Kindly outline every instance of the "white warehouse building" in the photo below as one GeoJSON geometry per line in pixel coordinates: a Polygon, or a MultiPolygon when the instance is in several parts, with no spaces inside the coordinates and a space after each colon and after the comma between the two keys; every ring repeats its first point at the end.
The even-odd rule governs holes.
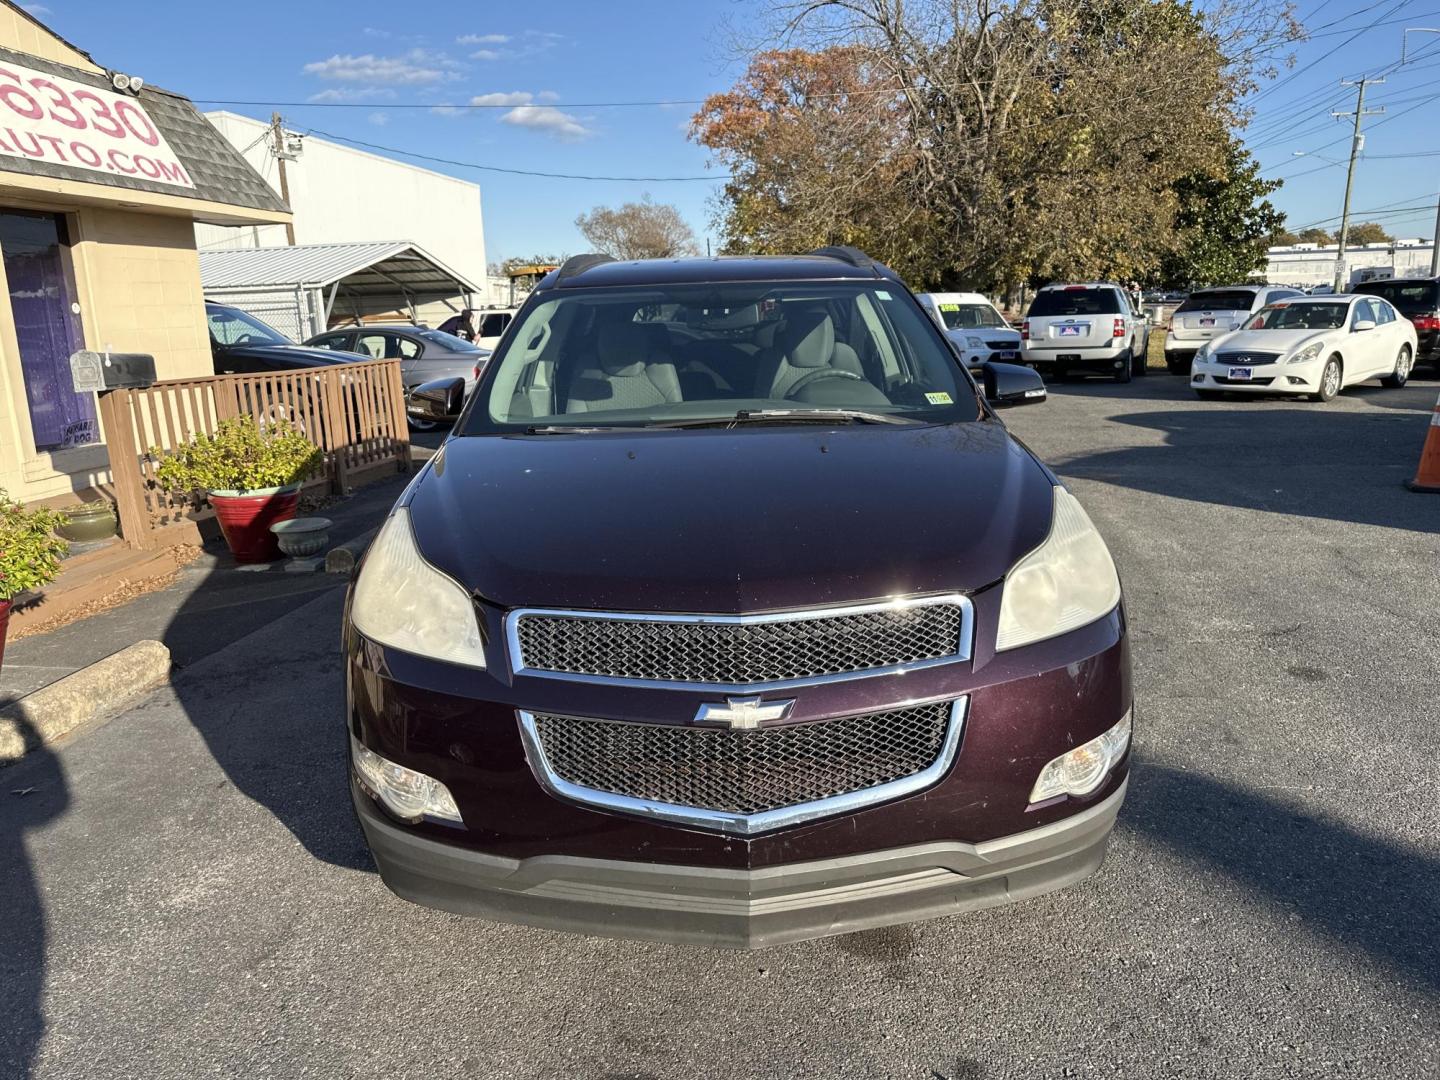
{"type": "MultiPolygon", "coordinates": [[[[286,188],[293,215],[294,243],[304,246],[368,241],[414,243],[469,281],[487,289],[487,268],[480,186],[476,183],[311,136],[300,137],[287,129],[286,188]]],[[[270,124],[226,111],[206,112],[205,116],[240,153],[279,195],[281,187],[270,124]]],[[[288,245],[285,225],[229,227],[197,224],[196,245],[201,253],[241,248],[276,248],[288,245]]],[[[431,303],[421,312],[422,318],[433,325],[449,316],[452,305],[431,303]]],[[[476,308],[503,303],[509,287],[494,296],[472,295],[471,302],[476,308]]]]}
{"type": "MultiPolygon", "coordinates": [[[[1363,281],[1387,277],[1417,277],[1429,275],[1433,246],[1430,240],[1415,238],[1347,247],[1345,255],[1347,282],[1352,285],[1363,281]]],[[[1338,248],[1336,244],[1323,245],[1302,243],[1269,248],[1264,277],[1268,283],[1309,287],[1333,282],[1338,248]]]]}

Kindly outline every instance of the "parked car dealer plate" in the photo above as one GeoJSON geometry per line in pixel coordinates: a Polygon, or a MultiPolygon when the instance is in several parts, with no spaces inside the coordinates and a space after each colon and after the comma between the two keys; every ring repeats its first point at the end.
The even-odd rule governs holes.
{"type": "Polygon", "coordinates": [[[1212,327],[1216,325],[1216,320],[1212,317],[1208,318],[1199,318],[1199,325],[1202,327],[1212,327]]]}
{"type": "Polygon", "coordinates": [[[1240,381],[1248,381],[1252,379],[1253,375],[1253,370],[1249,367],[1230,367],[1228,376],[1231,380],[1240,381]]]}
{"type": "Polygon", "coordinates": [[[1065,324],[1058,327],[1058,336],[1063,337],[1074,337],[1079,336],[1088,331],[1088,324],[1065,324]]]}

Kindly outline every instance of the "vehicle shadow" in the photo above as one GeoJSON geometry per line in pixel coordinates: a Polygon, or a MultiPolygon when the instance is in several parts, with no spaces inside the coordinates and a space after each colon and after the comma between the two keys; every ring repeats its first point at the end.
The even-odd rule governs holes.
{"type": "MultiPolygon", "coordinates": [[[[17,765],[0,768],[0,1015],[3,1019],[3,1036],[0,1040],[0,1076],[23,1079],[32,1075],[36,1054],[46,1028],[44,998],[48,933],[44,903],[38,875],[30,854],[34,840],[27,842],[26,835],[59,818],[70,804],[67,780],[56,754],[43,746],[30,751],[17,765]]],[[[21,718],[19,726],[28,743],[36,736],[33,727],[21,718]]]]}
{"type": "Polygon", "coordinates": [[[1064,477],[1097,480],[1126,488],[1190,500],[1275,513],[1361,523],[1428,533],[1440,532],[1440,508],[1433,499],[1407,491],[1403,483],[1413,477],[1428,430],[1420,416],[1405,410],[1387,412],[1302,408],[1257,401],[1206,403],[1205,407],[1128,413],[1111,417],[1112,422],[1161,432],[1162,442],[1137,438],[1138,445],[1046,459],[1064,477]]]}
{"type": "Polygon", "coordinates": [[[1341,946],[1361,950],[1429,993],[1440,989],[1440,881],[1440,861],[1266,795],[1196,772],[1144,761],[1135,770],[1119,826],[1166,847],[1210,873],[1223,875],[1301,920],[1296,926],[1325,935],[1341,946]]]}

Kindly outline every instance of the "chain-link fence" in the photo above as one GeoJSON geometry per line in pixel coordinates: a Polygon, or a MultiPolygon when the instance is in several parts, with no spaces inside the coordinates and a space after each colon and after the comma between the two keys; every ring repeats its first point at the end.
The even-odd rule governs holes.
{"type": "Polygon", "coordinates": [[[314,290],[299,288],[277,290],[232,292],[224,290],[206,290],[207,299],[241,309],[270,326],[293,341],[302,342],[325,329],[319,305],[319,298],[314,290]]]}

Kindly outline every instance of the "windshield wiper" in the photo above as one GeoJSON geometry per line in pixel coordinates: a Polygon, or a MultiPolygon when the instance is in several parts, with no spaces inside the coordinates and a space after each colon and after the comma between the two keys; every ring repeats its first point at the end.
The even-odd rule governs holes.
{"type": "Polygon", "coordinates": [[[732,426],[749,422],[820,423],[846,422],[903,425],[924,424],[922,420],[863,410],[843,408],[811,409],[742,409],[728,417],[709,417],[658,422],[652,426],[661,427],[684,428],[714,426],[732,426]]]}
{"type": "Polygon", "coordinates": [[[638,430],[635,425],[590,426],[573,425],[544,425],[527,427],[524,432],[528,435],[587,434],[604,432],[627,431],[638,430]]]}

